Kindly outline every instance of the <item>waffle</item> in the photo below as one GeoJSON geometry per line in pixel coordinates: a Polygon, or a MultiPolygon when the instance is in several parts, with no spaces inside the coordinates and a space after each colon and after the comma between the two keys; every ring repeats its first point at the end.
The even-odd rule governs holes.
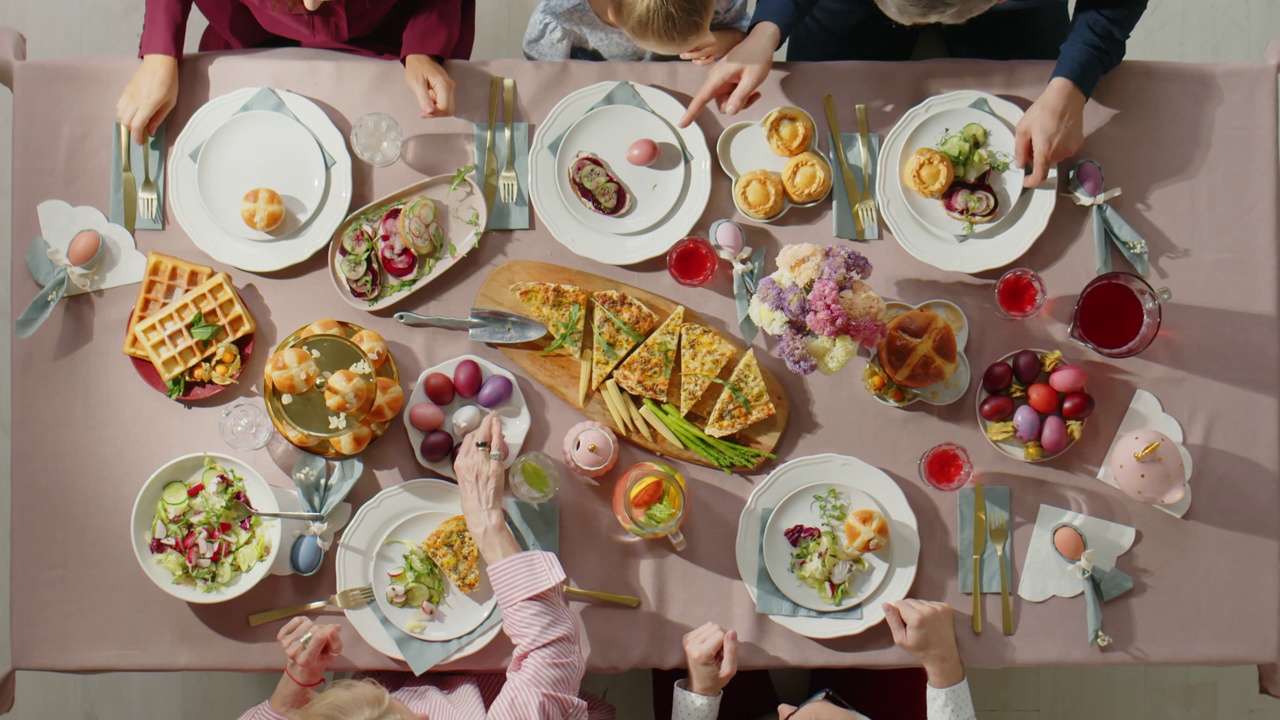
{"type": "Polygon", "coordinates": [[[232,342],[254,331],[254,321],[233,287],[227,274],[219,272],[135,327],[134,334],[164,381],[170,381],[212,353],[219,342],[232,342]],[[189,326],[197,311],[201,312],[205,322],[218,325],[222,328],[217,336],[207,341],[197,341],[192,337],[189,326]]]}
{"type": "Polygon", "coordinates": [[[148,252],[145,272],[126,335],[123,348],[125,354],[143,359],[149,359],[145,350],[135,337],[134,330],[139,324],[214,275],[214,269],[208,266],[192,264],[177,258],[154,252],[148,252]]]}

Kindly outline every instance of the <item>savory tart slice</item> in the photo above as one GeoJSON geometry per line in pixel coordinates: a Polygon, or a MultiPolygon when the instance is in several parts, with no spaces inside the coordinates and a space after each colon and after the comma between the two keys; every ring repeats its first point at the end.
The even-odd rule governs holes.
{"type": "Polygon", "coordinates": [[[431,559],[450,580],[464,593],[470,593],[479,586],[478,551],[463,516],[459,515],[443,522],[436,530],[429,535],[422,547],[431,559]]]}
{"type": "Polygon", "coordinates": [[[733,345],[713,331],[703,326],[685,322],[680,328],[681,344],[681,377],[680,412],[682,416],[687,415],[733,356],[736,351],[733,345]]]}
{"type": "Polygon", "coordinates": [[[771,401],[753,350],[748,350],[736,367],[715,405],[705,428],[706,434],[715,437],[727,436],[774,415],[776,411],[771,401]]]}
{"type": "Polygon", "coordinates": [[[582,339],[588,305],[588,291],[576,286],[544,282],[520,282],[509,287],[534,318],[546,326],[552,338],[552,342],[542,354],[555,352],[577,358],[581,353],[582,339]]]}
{"type": "Polygon", "coordinates": [[[594,392],[608,378],[613,370],[627,355],[630,351],[641,343],[657,323],[657,316],[639,300],[617,291],[601,291],[591,295],[595,302],[593,317],[593,338],[594,342],[591,387],[594,392]]]}
{"type": "Polygon", "coordinates": [[[670,377],[675,364],[684,312],[683,306],[678,306],[671,316],[630,355],[614,372],[614,377],[620,386],[632,394],[653,399],[663,403],[667,402],[670,377]]]}

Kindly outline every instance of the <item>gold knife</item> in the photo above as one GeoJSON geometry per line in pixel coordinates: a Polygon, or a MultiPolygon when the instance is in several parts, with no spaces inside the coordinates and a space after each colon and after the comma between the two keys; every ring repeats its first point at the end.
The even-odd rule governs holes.
{"type": "Polygon", "coordinates": [[[982,590],[981,560],[985,547],[987,536],[986,511],[983,486],[979,483],[975,485],[974,502],[973,549],[973,630],[975,634],[980,634],[982,629],[982,620],[981,616],[982,604],[981,600],[982,590]]]}
{"type": "Polygon", "coordinates": [[[138,188],[135,178],[131,170],[131,158],[130,135],[128,127],[121,124],[120,139],[122,177],[123,216],[124,226],[130,235],[134,235],[136,223],[136,208],[138,188]]]}
{"type": "Polygon", "coordinates": [[[834,143],[833,151],[836,155],[845,189],[849,210],[854,220],[858,240],[865,240],[864,228],[856,210],[857,200],[855,194],[855,187],[853,174],[848,166],[838,125],[832,96],[828,93],[824,98],[824,107],[834,143]]]}
{"type": "Polygon", "coordinates": [[[630,607],[638,607],[640,601],[638,597],[603,592],[586,590],[576,588],[566,585],[563,590],[567,594],[590,598],[623,605],[630,607]]]}
{"type": "Polygon", "coordinates": [[[498,107],[504,79],[496,76],[491,79],[486,146],[483,192],[486,204],[491,214],[495,205],[498,171],[495,147],[495,126],[498,116],[498,107]]]}

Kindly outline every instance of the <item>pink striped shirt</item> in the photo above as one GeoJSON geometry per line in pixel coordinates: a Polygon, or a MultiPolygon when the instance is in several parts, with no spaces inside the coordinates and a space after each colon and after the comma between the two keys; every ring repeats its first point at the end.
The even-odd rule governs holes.
{"type": "MultiPolygon", "coordinates": [[[[522,720],[613,720],[614,709],[599,699],[579,697],[578,691],[586,666],[580,647],[578,623],[564,599],[562,588],[565,575],[555,554],[544,552],[521,552],[488,567],[488,576],[503,614],[503,629],[516,647],[506,675],[428,675],[414,680],[404,673],[384,673],[373,676],[414,713],[432,720],[474,718],[522,720]]],[[[248,710],[239,720],[287,720],[264,702],[248,710]]]]}

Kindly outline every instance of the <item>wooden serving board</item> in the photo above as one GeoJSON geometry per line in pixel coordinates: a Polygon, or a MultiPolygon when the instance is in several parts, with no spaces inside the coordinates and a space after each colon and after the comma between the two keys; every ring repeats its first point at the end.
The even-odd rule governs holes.
{"type": "MultiPolygon", "coordinates": [[[[611,290],[627,293],[643,302],[657,314],[659,325],[674,311],[678,303],[634,286],[583,271],[553,264],[531,261],[510,261],[492,271],[478,293],[474,307],[502,310],[528,316],[528,311],[509,288],[518,282],[535,281],[575,285],[591,292],[611,290]]],[[[572,406],[577,407],[581,367],[578,359],[559,354],[544,356],[539,355],[551,341],[550,335],[529,343],[496,346],[529,375],[572,406]]],[[[736,435],[725,439],[764,452],[772,452],[787,424],[790,406],[778,381],[761,365],[761,371],[776,412],[774,416],[747,428],[736,435]]],[[[618,434],[645,449],[694,464],[715,467],[708,460],[689,450],[676,447],[650,428],[653,442],[635,432],[618,434]]],[[[602,395],[602,391],[589,394],[582,412],[588,417],[617,429],[602,395]]],[[[721,385],[714,383],[687,417],[701,428],[722,389],[721,385]]],[[[727,380],[746,349],[736,336],[719,333],[740,351],[722,370],[720,377],[727,380]]],[[[671,403],[679,406],[680,364],[678,359],[671,377],[671,403]]],[[[686,305],[683,321],[701,324],[721,332],[686,305]]],[[[589,322],[583,340],[584,352],[590,352],[589,322]]]]}

